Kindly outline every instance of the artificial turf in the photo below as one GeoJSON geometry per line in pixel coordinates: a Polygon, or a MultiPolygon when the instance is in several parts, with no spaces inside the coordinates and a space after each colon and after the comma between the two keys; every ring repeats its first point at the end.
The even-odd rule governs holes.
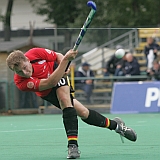
{"type": "MultiPolygon", "coordinates": [[[[66,159],[67,153],[67,140],[65,132],[62,121],[62,114],[50,115],[37,115],[5,116],[0,116],[0,159],[3,160],[61,160],[66,159]]],[[[117,116],[121,117],[125,121],[126,125],[133,128],[137,132],[138,138],[136,142],[131,142],[125,139],[123,144],[118,134],[113,131],[107,129],[94,127],[95,126],[89,126],[79,119],[79,136],[78,140],[79,144],[79,149],[81,152],[81,158],[79,159],[86,160],[151,160],[160,160],[160,137],[159,139],[160,131],[160,114],[122,114],[118,115],[110,114],[103,114],[111,119],[117,116]]]]}

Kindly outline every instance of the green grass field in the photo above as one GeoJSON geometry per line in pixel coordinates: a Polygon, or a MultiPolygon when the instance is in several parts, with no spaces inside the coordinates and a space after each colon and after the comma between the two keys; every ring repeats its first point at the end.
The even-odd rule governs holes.
{"type": "MultiPolygon", "coordinates": [[[[3,160],[61,160],[66,159],[67,153],[67,141],[62,121],[62,115],[58,114],[59,115],[36,115],[14,116],[0,116],[0,159],[3,160]]],[[[86,160],[160,160],[160,137],[159,139],[160,131],[160,114],[123,114],[119,115],[105,114],[104,115],[112,119],[116,116],[120,117],[124,120],[126,124],[136,130],[138,137],[137,142],[131,142],[125,139],[125,144],[122,143],[119,135],[113,131],[107,129],[90,126],[86,124],[79,119],[79,148],[81,152],[81,158],[79,159],[86,160]]]]}

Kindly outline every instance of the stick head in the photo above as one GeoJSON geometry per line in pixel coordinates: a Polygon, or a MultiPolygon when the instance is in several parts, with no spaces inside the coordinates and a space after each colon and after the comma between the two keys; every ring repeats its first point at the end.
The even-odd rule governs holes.
{"type": "Polygon", "coordinates": [[[88,1],[87,4],[87,6],[91,7],[92,9],[96,10],[96,6],[95,2],[92,1],[88,1]]]}

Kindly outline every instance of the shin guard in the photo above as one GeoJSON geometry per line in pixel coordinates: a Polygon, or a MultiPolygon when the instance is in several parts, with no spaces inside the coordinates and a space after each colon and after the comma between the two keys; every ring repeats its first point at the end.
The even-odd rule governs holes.
{"type": "Polygon", "coordinates": [[[68,140],[68,145],[71,144],[76,144],[78,146],[77,142],[78,136],[78,122],[76,110],[72,107],[68,107],[68,108],[63,109],[63,121],[64,125],[68,140]]]}
{"type": "Polygon", "coordinates": [[[117,124],[115,121],[111,120],[110,119],[105,117],[97,112],[93,110],[90,110],[89,108],[89,115],[87,119],[82,119],[85,123],[99,127],[102,127],[107,128],[111,130],[114,130],[116,128],[117,124]]]}
{"type": "Polygon", "coordinates": [[[93,110],[90,110],[89,108],[89,115],[87,119],[82,119],[85,123],[96,126],[101,127],[105,127],[106,125],[106,117],[103,116],[97,112],[93,110]]]}

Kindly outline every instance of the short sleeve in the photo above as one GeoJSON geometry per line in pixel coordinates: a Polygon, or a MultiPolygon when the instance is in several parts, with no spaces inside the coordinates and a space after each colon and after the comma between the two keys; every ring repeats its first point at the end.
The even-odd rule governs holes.
{"type": "Polygon", "coordinates": [[[20,89],[22,91],[29,91],[38,92],[39,90],[40,79],[34,78],[30,77],[32,78],[25,79],[21,81],[20,80],[17,84],[15,80],[15,83],[19,90],[20,89]]]}

